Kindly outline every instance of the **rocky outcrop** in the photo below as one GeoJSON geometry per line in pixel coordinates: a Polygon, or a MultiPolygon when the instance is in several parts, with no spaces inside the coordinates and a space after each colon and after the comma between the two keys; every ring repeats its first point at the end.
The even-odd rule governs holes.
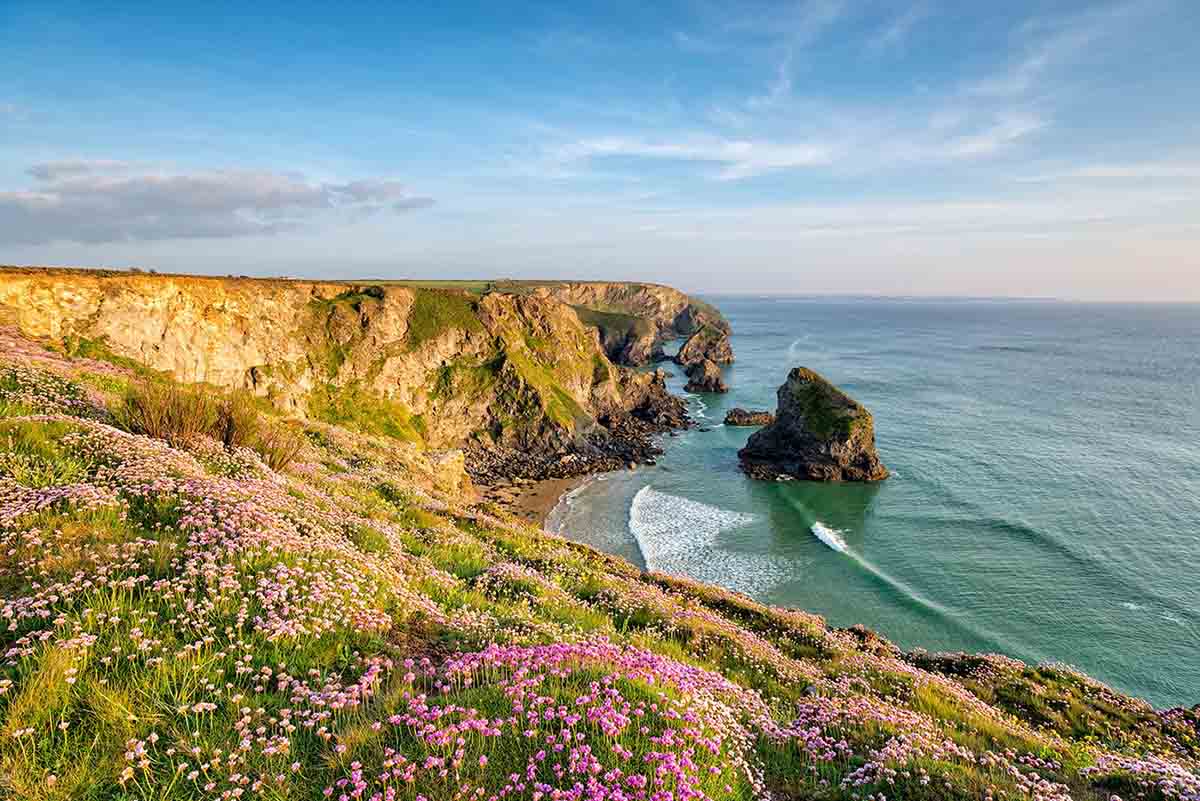
{"type": "Polygon", "coordinates": [[[636,366],[663,359],[663,343],[690,336],[704,327],[729,334],[729,324],[714,306],[670,287],[653,284],[618,282],[507,282],[497,285],[523,291],[532,286],[535,294],[556,299],[575,308],[584,322],[596,329],[610,359],[619,364],[636,366]]]}
{"type": "Polygon", "coordinates": [[[600,343],[610,360],[619,365],[637,366],[665,360],[658,328],[652,320],[613,312],[603,312],[581,306],[574,306],[575,311],[581,322],[596,330],[600,343]]]}
{"type": "Polygon", "coordinates": [[[710,393],[723,393],[728,391],[719,367],[711,360],[705,359],[691,365],[688,369],[687,373],[689,380],[685,387],[685,391],[689,392],[710,393]]]}
{"type": "Polygon", "coordinates": [[[768,410],[748,410],[736,407],[728,410],[724,419],[724,424],[728,426],[741,427],[753,427],[771,425],[775,420],[775,415],[768,410]]]}
{"type": "Polygon", "coordinates": [[[753,434],[739,454],[742,469],[751,477],[763,479],[798,479],[828,481],[874,481],[887,478],[888,472],[879,459],[875,446],[873,418],[867,409],[813,371],[803,367],[793,369],[778,391],[778,407],[775,421],[753,434]]]}
{"type": "MultiPolygon", "coordinates": [[[[431,449],[459,448],[525,454],[539,463],[572,455],[583,473],[590,463],[610,458],[626,462],[654,458],[648,431],[678,424],[683,417],[659,414],[671,404],[662,377],[615,367],[591,327],[552,293],[481,286],[469,291],[398,282],[373,284],[159,275],[127,272],[17,268],[0,270],[0,320],[79,354],[131,360],[183,380],[252,391],[292,415],[389,435],[431,449]]],[[[638,330],[658,331],[648,321],[638,330]]]]}
{"type": "Polygon", "coordinates": [[[733,363],[734,357],[728,333],[710,326],[705,326],[690,336],[680,348],[673,361],[687,368],[707,360],[719,365],[733,363]]]}

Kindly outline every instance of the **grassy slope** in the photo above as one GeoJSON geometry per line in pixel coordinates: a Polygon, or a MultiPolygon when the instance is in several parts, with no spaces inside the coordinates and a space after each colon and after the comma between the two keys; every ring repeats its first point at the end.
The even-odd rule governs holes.
{"type": "Polygon", "coordinates": [[[137,376],[104,362],[70,359],[9,340],[0,374],[0,597],[7,625],[0,677],[0,797],[117,799],[518,798],[638,798],[868,798],[1035,798],[1181,797],[1196,791],[1199,743],[1194,712],[1161,713],[1060,666],[1029,667],[1002,657],[903,655],[871,634],[831,630],[816,616],[762,605],[716,588],[655,574],[517,523],[501,514],[422,490],[412,466],[397,461],[394,442],[317,424],[306,452],[283,475],[270,472],[249,452],[226,453],[209,441],[179,449],[111,427],[106,396],[137,376]]]}

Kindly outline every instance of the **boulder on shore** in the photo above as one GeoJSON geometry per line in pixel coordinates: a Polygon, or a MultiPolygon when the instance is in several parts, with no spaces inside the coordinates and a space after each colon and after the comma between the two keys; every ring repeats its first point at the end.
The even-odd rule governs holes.
{"type": "Polygon", "coordinates": [[[729,391],[723,380],[720,369],[713,361],[706,359],[688,367],[687,373],[689,380],[685,387],[685,391],[690,392],[715,393],[723,393],[729,391]]]}
{"type": "Polygon", "coordinates": [[[718,365],[733,363],[734,357],[728,333],[713,326],[706,325],[691,335],[680,348],[673,361],[686,367],[702,364],[706,359],[718,365]]]}
{"type": "Polygon", "coordinates": [[[736,407],[728,410],[723,423],[728,426],[744,427],[761,426],[769,425],[775,421],[775,415],[768,410],[748,410],[736,407]]]}
{"type": "Polygon", "coordinates": [[[867,409],[811,369],[797,367],[792,370],[778,392],[778,407],[775,421],[753,434],[739,454],[742,469],[754,479],[794,479],[828,481],[874,481],[886,478],[889,472],[880,461],[875,446],[873,418],[867,409]]]}

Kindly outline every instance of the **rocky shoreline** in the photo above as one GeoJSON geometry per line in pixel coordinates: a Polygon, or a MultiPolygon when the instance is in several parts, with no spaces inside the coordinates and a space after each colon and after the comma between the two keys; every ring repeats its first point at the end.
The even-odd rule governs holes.
{"type": "Polygon", "coordinates": [[[485,497],[510,495],[503,488],[536,482],[577,478],[603,472],[630,468],[640,464],[653,464],[664,451],[654,440],[660,435],[689,428],[694,425],[683,400],[669,393],[662,381],[656,381],[637,406],[628,411],[617,411],[600,417],[595,427],[565,451],[506,448],[474,442],[465,447],[465,469],[485,497]]]}

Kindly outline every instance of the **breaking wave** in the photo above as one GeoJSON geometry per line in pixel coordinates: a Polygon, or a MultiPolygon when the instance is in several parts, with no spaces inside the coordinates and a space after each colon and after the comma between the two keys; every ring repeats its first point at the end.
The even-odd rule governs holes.
{"type": "Polygon", "coordinates": [[[797,566],[792,562],[765,554],[736,550],[721,543],[720,534],[753,523],[758,516],[722,508],[662,492],[646,485],[633,498],[629,511],[629,531],[637,544],[647,569],[689,577],[748,593],[763,592],[793,576],[797,566]]]}

